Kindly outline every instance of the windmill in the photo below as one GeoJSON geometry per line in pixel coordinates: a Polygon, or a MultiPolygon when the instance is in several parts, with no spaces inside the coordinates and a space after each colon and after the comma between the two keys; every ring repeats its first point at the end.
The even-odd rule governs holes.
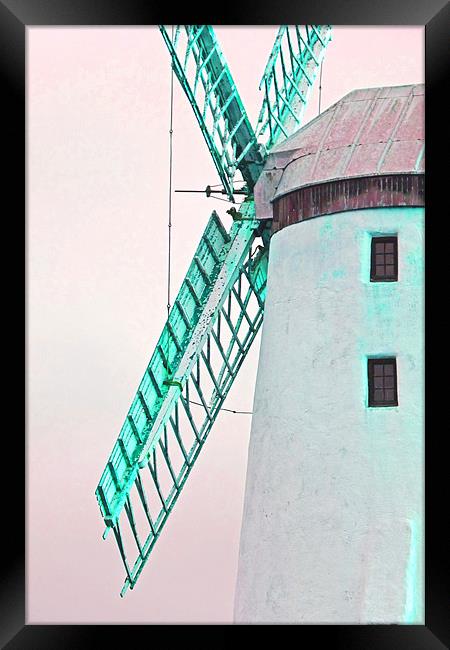
{"type": "Polygon", "coordinates": [[[265,302],[271,219],[258,219],[255,214],[254,187],[261,175],[268,152],[299,128],[309,94],[331,36],[331,26],[280,26],[260,84],[263,100],[256,128],[251,125],[230,72],[211,26],[178,26],[170,30],[160,25],[160,31],[169,51],[173,69],[193,109],[218,173],[224,193],[233,204],[238,194],[246,195],[238,209],[230,208],[234,223],[228,233],[216,212],[212,213],[121,429],[96,490],[96,496],[105,525],[104,539],[112,529],[126,573],[121,595],[134,587],[202,449],[235,378],[262,324],[265,302]],[[144,532],[138,522],[143,515],[147,524],[144,532]],[[133,546],[126,546],[125,540],[132,540],[133,546]]]}

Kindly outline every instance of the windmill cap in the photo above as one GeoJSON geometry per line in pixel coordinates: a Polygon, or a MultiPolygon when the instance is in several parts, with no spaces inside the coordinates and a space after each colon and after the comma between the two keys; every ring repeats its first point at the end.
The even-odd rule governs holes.
{"type": "Polygon", "coordinates": [[[284,141],[273,147],[269,153],[262,173],[255,186],[256,218],[272,218],[272,201],[295,190],[308,186],[343,179],[398,174],[424,174],[424,83],[399,86],[358,89],[349,93],[284,141]]]}

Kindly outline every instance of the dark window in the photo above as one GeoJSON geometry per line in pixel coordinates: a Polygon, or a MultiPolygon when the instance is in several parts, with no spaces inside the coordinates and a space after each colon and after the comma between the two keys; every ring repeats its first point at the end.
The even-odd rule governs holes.
{"type": "Polygon", "coordinates": [[[369,406],[393,406],[398,405],[397,392],[397,383],[396,358],[373,358],[368,360],[369,403],[369,406]]]}
{"type": "Polygon", "coordinates": [[[397,236],[390,236],[388,237],[373,237],[371,248],[371,268],[370,279],[372,282],[383,281],[397,281],[398,277],[398,257],[397,236]]]}

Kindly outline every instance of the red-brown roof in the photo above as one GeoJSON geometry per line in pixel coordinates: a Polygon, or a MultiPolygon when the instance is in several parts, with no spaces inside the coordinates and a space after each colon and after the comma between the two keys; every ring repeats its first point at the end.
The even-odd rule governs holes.
{"type": "Polygon", "coordinates": [[[320,115],[270,151],[260,178],[255,187],[256,216],[260,218],[270,218],[272,214],[271,201],[279,197],[302,187],[344,178],[424,172],[424,84],[354,90],[320,115]]]}

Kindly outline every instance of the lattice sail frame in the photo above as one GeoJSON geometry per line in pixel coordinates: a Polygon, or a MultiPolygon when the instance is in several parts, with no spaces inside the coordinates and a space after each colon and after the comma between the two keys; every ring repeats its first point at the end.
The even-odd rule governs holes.
{"type": "MultiPolygon", "coordinates": [[[[96,495],[106,526],[104,538],[112,528],[127,575],[121,595],[134,586],[198,456],[232,384],[262,323],[267,271],[268,250],[255,242],[263,224],[248,216],[234,224],[227,234],[217,215],[213,212],[166,324],[96,490],[96,495]],[[130,549],[135,551],[136,559],[130,564],[130,549]]],[[[253,211],[253,204],[248,202],[248,211],[253,211]]]]}
{"type": "MultiPolygon", "coordinates": [[[[216,213],[212,214],[129,411],[96,490],[96,496],[105,525],[104,539],[112,528],[127,575],[121,595],[134,586],[201,450],[240,367],[262,323],[267,279],[268,246],[255,245],[257,238],[263,234],[266,223],[255,219],[254,204],[250,197],[240,207],[241,215],[228,234],[216,213]],[[132,548],[136,559],[129,563],[132,548]]],[[[171,55],[173,68],[192,106],[228,197],[233,200],[235,174],[239,169],[250,196],[265,161],[265,148],[257,140],[211,26],[178,26],[170,33],[161,25],[161,32],[171,55]]],[[[329,37],[327,28],[307,28],[307,39],[297,58],[291,53],[297,67],[286,73],[283,51],[283,38],[288,38],[288,27],[281,27],[263,77],[265,95],[258,125],[259,136],[269,127],[269,145],[286,136],[301,120],[295,116],[300,95],[303,103],[329,37]],[[276,75],[281,64],[282,83],[276,75]]]]}
{"type": "Polygon", "coordinates": [[[240,171],[250,193],[262,169],[264,158],[225,59],[215,36],[213,28],[207,25],[193,26],[175,26],[172,39],[172,30],[160,26],[162,35],[171,55],[173,68],[178,79],[191,104],[228,197],[233,201],[234,181],[236,170],[240,171]]]}
{"type": "Polygon", "coordinates": [[[235,174],[239,169],[250,196],[263,167],[266,151],[300,127],[307,100],[331,36],[331,26],[297,25],[280,27],[259,87],[265,91],[256,131],[251,125],[231,74],[211,26],[205,25],[195,26],[179,26],[169,29],[160,25],[160,30],[171,55],[173,69],[192,106],[228,198],[233,200],[235,174]]]}
{"type": "Polygon", "coordinates": [[[287,137],[300,127],[310,91],[324,56],[326,48],[331,39],[332,30],[330,25],[320,26],[309,25],[301,26],[297,25],[291,26],[284,25],[280,28],[262,78],[259,88],[264,90],[264,98],[259,117],[256,132],[259,140],[268,131],[265,144],[267,150],[287,137]]]}

